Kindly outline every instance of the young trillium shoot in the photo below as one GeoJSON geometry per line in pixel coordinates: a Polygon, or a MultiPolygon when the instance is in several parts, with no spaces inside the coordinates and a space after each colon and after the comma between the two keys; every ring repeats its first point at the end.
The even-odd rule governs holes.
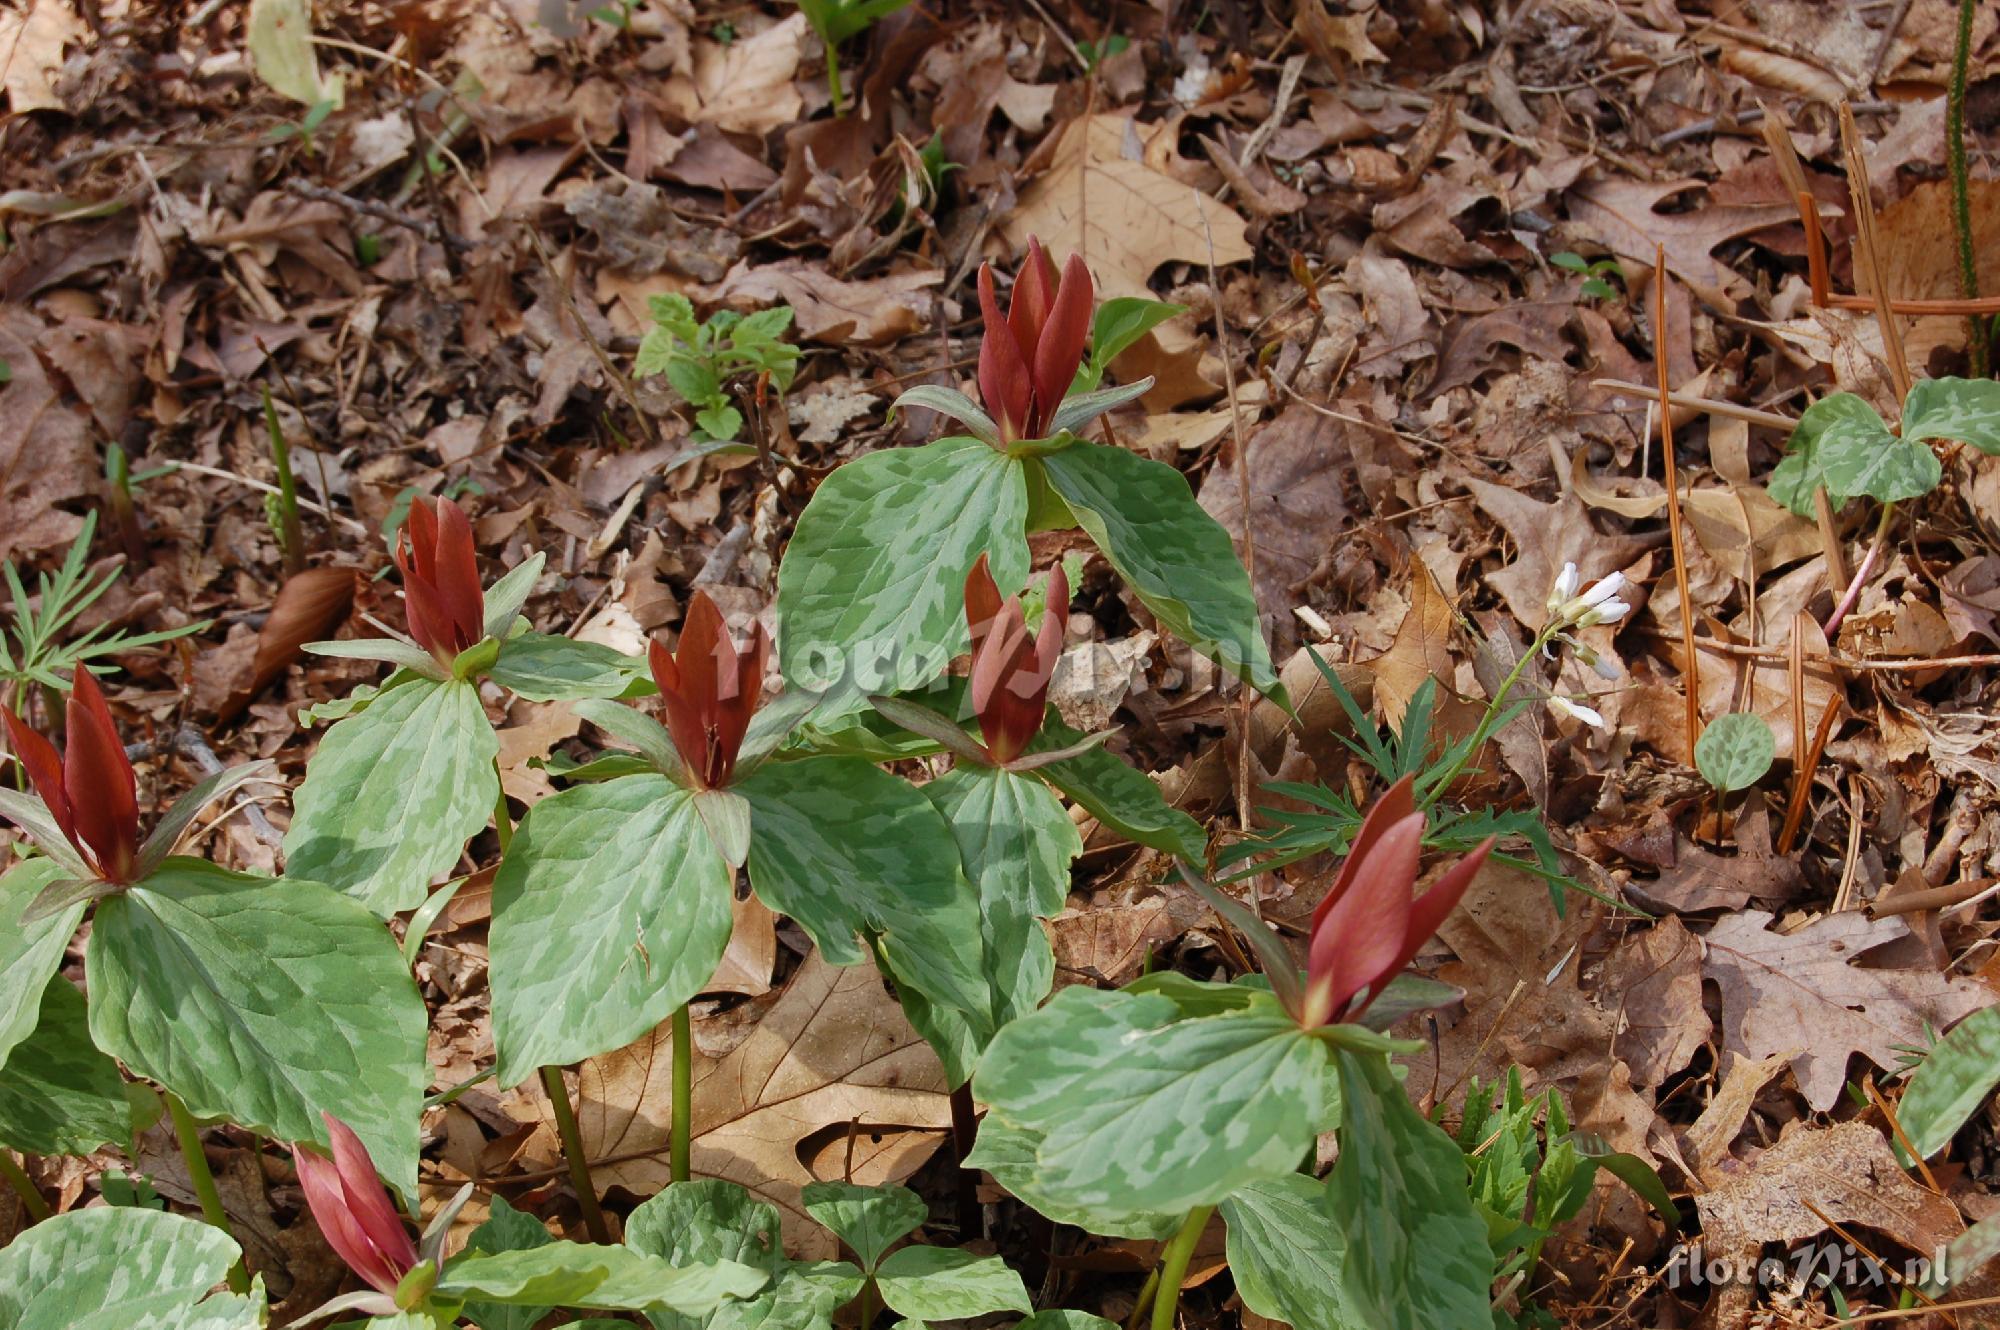
{"type": "Polygon", "coordinates": [[[1042,624],[1034,638],[1027,633],[1021,600],[1016,594],[1003,602],[983,554],[965,582],[965,606],[972,644],[970,699],[979,720],[990,765],[1005,765],[1021,753],[1040,728],[1046,709],[1048,691],[1063,648],[1070,588],[1060,562],[1050,572],[1042,624]]]}

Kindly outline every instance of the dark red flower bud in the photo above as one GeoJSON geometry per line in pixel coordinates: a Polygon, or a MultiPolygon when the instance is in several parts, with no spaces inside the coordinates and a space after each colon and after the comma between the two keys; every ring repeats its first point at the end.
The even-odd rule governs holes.
{"type": "Polygon", "coordinates": [[[1070,588],[1060,563],[1051,570],[1043,619],[1037,636],[1029,637],[1019,595],[1002,600],[983,553],[966,579],[965,604],[973,651],[969,688],[972,706],[979,719],[985,750],[995,766],[1017,758],[1040,729],[1046,708],[1048,691],[1063,645],[1070,588]]]}
{"type": "Polygon", "coordinates": [[[1311,925],[1304,1010],[1297,1014],[1305,1029],[1360,1016],[1394,976],[1402,971],[1455,907],[1496,842],[1490,837],[1455,864],[1422,895],[1414,898],[1425,818],[1414,806],[1413,777],[1405,776],[1378,801],[1363,821],[1339,875],[1315,912],[1311,925]],[[1350,1012],[1354,997],[1366,991],[1361,1003],[1350,1012]]]}
{"type": "Polygon", "coordinates": [[[87,669],[77,668],[66,710],[67,751],[60,759],[52,744],[8,709],[1,713],[11,746],[59,828],[90,869],[106,882],[129,882],[134,872],[139,842],[135,777],[102,693],[87,669]]]}
{"type": "Polygon", "coordinates": [[[434,501],[414,500],[396,542],[395,559],[404,579],[407,624],[412,638],[446,666],[484,637],[484,598],[479,580],[472,529],[463,511],[450,499],[440,498],[434,501]]]}
{"type": "Polygon", "coordinates": [[[1009,312],[1003,317],[997,297],[990,264],[981,265],[979,287],[984,325],[978,376],[983,404],[998,426],[1002,442],[1047,437],[1053,417],[1081,364],[1090,330],[1094,293],[1091,276],[1080,255],[1071,255],[1059,280],[1054,263],[1037,239],[1030,238],[1028,258],[1014,285],[1009,312]]]}
{"type": "Polygon", "coordinates": [[[704,789],[728,786],[742,742],[760,697],[771,642],[760,623],[753,627],[750,647],[740,654],[729,636],[722,614],[707,594],[697,591],[690,602],[676,650],[671,653],[656,641],[649,644],[649,665],[665,704],[668,730],[692,780],[704,789]]]}
{"type": "Polygon", "coordinates": [[[418,1253],[367,1152],[354,1132],[330,1113],[325,1114],[334,1156],[330,1160],[303,1146],[294,1147],[294,1162],[308,1206],[329,1245],[360,1278],[383,1294],[393,1296],[402,1280],[418,1263],[418,1253]]]}

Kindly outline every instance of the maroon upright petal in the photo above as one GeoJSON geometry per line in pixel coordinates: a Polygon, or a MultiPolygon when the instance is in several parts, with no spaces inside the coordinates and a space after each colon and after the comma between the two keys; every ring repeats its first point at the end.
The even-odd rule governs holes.
{"type": "Polygon", "coordinates": [[[444,612],[453,630],[453,646],[462,651],[477,643],[484,635],[483,591],[480,584],[473,531],[464,511],[452,499],[440,498],[437,503],[436,585],[444,612]]]}
{"type": "Polygon", "coordinates": [[[329,1247],[366,1283],[384,1294],[392,1294],[400,1280],[386,1258],[376,1250],[349,1211],[347,1198],[336,1164],[302,1145],[294,1148],[294,1165],[308,1206],[329,1247]]]}
{"type": "MultiPolygon", "coordinates": [[[[1444,921],[1456,907],[1495,846],[1497,838],[1489,836],[1443,874],[1412,904],[1407,936],[1390,976],[1406,967],[1428,939],[1435,935],[1444,921]]],[[[1378,992],[1381,984],[1372,985],[1378,992]]]]}
{"type": "Polygon", "coordinates": [[[1037,238],[1031,236],[1028,245],[1028,255],[1017,277],[1010,301],[1008,321],[1017,343],[1026,356],[1039,344],[1056,299],[1059,282],[1057,270],[1052,260],[1037,238]]]}
{"type": "Polygon", "coordinates": [[[982,552],[967,576],[964,589],[964,601],[972,651],[976,658],[1002,607],[1003,599],[991,574],[988,555],[982,552]]]}
{"type": "Polygon", "coordinates": [[[1030,429],[1035,437],[1046,433],[1055,411],[1075,377],[1081,363],[1090,330],[1094,294],[1089,270],[1080,255],[1072,255],[1066,265],[1056,299],[1033,354],[1034,421],[1030,429]]]}
{"type": "Polygon", "coordinates": [[[706,778],[707,735],[700,710],[684,689],[682,673],[672,653],[656,640],[648,645],[648,660],[664,704],[667,728],[689,778],[699,784],[706,778]]]}
{"type": "Polygon", "coordinates": [[[436,554],[438,527],[434,513],[428,501],[422,498],[415,498],[409,507],[405,522],[399,534],[399,546],[403,536],[408,538],[411,548],[411,561],[418,576],[434,585],[437,577],[436,554]]]}
{"type": "Polygon", "coordinates": [[[407,629],[412,639],[447,667],[456,657],[452,624],[441,595],[433,582],[419,571],[413,558],[407,558],[399,548],[395,559],[403,577],[407,629]]]}
{"type": "Polygon", "coordinates": [[[135,777],[102,693],[87,669],[77,668],[67,709],[67,749],[64,765],[64,785],[77,835],[93,850],[97,869],[107,881],[128,882],[134,869],[138,844],[138,824],[135,777]]]}
{"type": "Polygon", "coordinates": [[[1035,645],[1034,695],[1044,701],[1063,649],[1068,617],[1069,589],[1065,572],[1059,560],[1050,573],[1045,600],[1045,610],[1035,645]]]}
{"type": "Polygon", "coordinates": [[[998,425],[1003,442],[1013,442],[1026,422],[1033,403],[1033,382],[1026,349],[1022,347],[1001,311],[994,288],[990,263],[981,266],[978,282],[984,326],[979,359],[978,374],[981,396],[986,409],[998,425]]]}
{"type": "Polygon", "coordinates": [[[1424,826],[1422,815],[1413,812],[1380,831],[1361,860],[1348,889],[1333,908],[1315,922],[1309,944],[1307,1011],[1303,1018],[1309,1026],[1338,1018],[1355,994],[1394,969],[1406,937],[1424,826]]]}
{"type": "Polygon", "coordinates": [[[374,1249],[386,1259],[398,1280],[417,1264],[418,1253],[364,1145],[349,1127],[329,1113],[323,1113],[333,1150],[333,1158],[348,1205],[349,1214],[374,1249]]]}
{"type": "Polygon", "coordinates": [[[1381,796],[1365,817],[1350,847],[1348,855],[1333,885],[1315,908],[1311,928],[1316,932],[1321,921],[1348,889],[1355,874],[1359,871],[1375,841],[1383,831],[1406,818],[1415,810],[1413,794],[1413,776],[1406,775],[1381,796]]]}
{"type": "Polygon", "coordinates": [[[753,623],[750,647],[737,654],[736,673],[725,682],[730,686],[730,695],[721,699],[715,732],[712,783],[719,787],[727,786],[732,778],[738,754],[761,694],[763,677],[769,657],[770,641],[762,623],[753,623]]]}
{"type": "Polygon", "coordinates": [[[0,709],[10,746],[65,837],[86,859],[90,858],[90,850],[79,838],[64,782],[63,764],[57,751],[48,739],[22,721],[11,709],[0,709]]]}

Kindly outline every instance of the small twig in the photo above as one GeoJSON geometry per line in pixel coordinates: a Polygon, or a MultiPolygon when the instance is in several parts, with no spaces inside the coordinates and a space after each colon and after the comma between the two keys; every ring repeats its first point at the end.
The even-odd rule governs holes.
{"type": "MultiPolygon", "coordinates": [[[[224,765],[199,730],[191,726],[184,725],[175,732],[172,742],[175,751],[194,764],[204,777],[212,776],[224,769],[224,765]]],[[[240,804],[246,820],[259,840],[265,844],[274,847],[282,846],[283,836],[270,823],[260,807],[247,801],[240,804]]]]}
{"type": "Polygon", "coordinates": [[[335,189],[297,178],[291,178],[284,183],[287,191],[310,200],[334,203],[338,206],[417,233],[461,252],[468,251],[475,247],[472,241],[444,229],[436,220],[419,217],[378,201],[360,198],[335,189]]]}
{"type": "Polygon", "coordinates": [[[1659,405],[1658,414],[1666,484],[1670,539],[1675,561],[1675,571],[1685,662],[1683,682],[1688,760],[1692,764],[1700,732],[1700,666],[1696,648],[1685,539],[1683,528],[1671,416],[1672,395],[1668,375],[1666,338],[1667,312],[1666,286],[1669,279],[1662,245],[1657,246],[1654,277],[1653,338],[1659,405]]]}
{"type": "MultiPolygon", "coordinates": [[[[189,461],[173,460],[164,464],[175,469],[231,481],[262,492],[275,495],[280,493],[278,487],[237,473],[189,461]]],[[[300,507],[317,513],[363,537],[369,536],[369,531],[365,524],[339,513],[315,501],[300,497],[296,500],[300,507]]]]}
{"type": "MultiPolygon", "coordinates": [[[[1673,406],[1733,418],[1789,432],[1798,425],[1796,420],[1782,415],[1736,404],[1682,394],[1668,393],[1667,400],[1673,406]]],[[[1591,381],[1594,387],[1633,392],[1649,399],[1658,398],[1658,388],[1616,378],[1599,378],[1591,381]]]]}

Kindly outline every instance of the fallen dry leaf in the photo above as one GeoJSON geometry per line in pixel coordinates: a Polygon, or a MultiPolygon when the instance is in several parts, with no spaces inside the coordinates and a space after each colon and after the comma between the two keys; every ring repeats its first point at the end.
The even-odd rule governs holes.
{"type": "Polygon", "coordinates": [[[33,0],[25,15],[13,9],[0,13],[0,51],[6,54],[0,65],[0,86],[7,93],[11,110],[17,115],[39,110],[64,110],[64,104],[54,91],[52,75],[63,66],[65,45],[82,40],[86,31],[69,5],[60,0],[33,0]]]}
{"type": "Polygon", "coordinates": [[[1668,269],[1693,284],[1718,291],[1742,283],[1742,279],[1714,259],[1711,252],[1726,240],[1797,219],[1796,209],[1790,205],[1707,206],[1676,213],[1659,212],[1659,205],[1701,185],[1700,181],[1680,180],[1658,183],[1615,179],[1591,181],[1568,194],[1571,222],[1582,232],[1595,238],[1619,255],[1649,265],[1654,262],[1656,244],[1664,244],[1668,269]]]}
{"type": "MultiPolygon", "coordinates": [[[[872,965],[834,968],[814,950],[748,1037],[722,1059],[695,1051],[692,1158],[694,1175],[735,1181],[776,1206],[784,1219],[786,1248],[800,1259],[831,1259],[837,1241],[804,1214],[798,1192],[808,1181],[840,1179],[844,1151],[836,1153],[831,1172],[815,1172],[800,1156],[802,1146],[820,1133],[852,1124],[864,1142],[875,1129],[920,1128],[922,1137],[874,1158],[851,1179],[869,1186],[901,1181],[940,1143],[950,1118],[944,1075],[935,1055],[911,1027],[872,965]]],[[[670,1030],[664,1023],[651,1037],[582,1065],[578,1118],[596,1182],[647,1196],[669,1184],[670,1030]]]]}
{"type": "Polygon", "coordinates": [[[746,311],[787,303],[794,309],[796,336],[835,345],[888,343],[913,333],[929,324],[934,296],[929,291],[944,280],[940,272],[907,269],[875,278],[849,281],[834,277],[823,268],[796,258],[754,267],[744,263],[731,270],[720,283],[702,293],[704,299],[727,302],[746,311]]]}
{"type": "Polygon", "coordinates": [[[1668,917],[1654,926],[1629,936],[1609,957],[1599,984],[1606,994],[1615,995],[1625,1025],[1614,1048],[1631,1068],[1633,1084],[1655,1088],[1684,1067],[1708,1040],[1713,1030],[1703,1002],[1701,969],[1702,945],[1676,918],[1668,917]]]}
{"type": "Polygon", "coordinates": [[[692,123],[713,124],[726,131],[762,135],[794,123],[803,111],[803,98],[793,83],[809,28],[803,12],[796,12],[774,25],[726,44],[703,37],[693,44],[691,74],[671,76],[659,90],[666,107],[692,123]]]}
{"type": "Polygon", "coordinates": [[[1412,563],[1409,608],[1388,651],[1366,662],[1375,678],[1376,698],[1389,725],[1400,730],[1404,713],[1411,698],[1426,681],[1434,680],[1449,693],[1456,662],[1451,649],[1456,623],[1451,603],[1436,583],[1436,579],[1420,561],[1412,563]]]}
{"type": "Polygon", "coordinates": [[[39,320],[23,307],[0,309],[0,361],[10,367],[12,379],[0,393],[0,558],[36,552],[72,539],[81,527],[81,519],[56,506],[85,493],[91,477],[101,471],[85,414],[68,405],[43,369],[34,344],[44,332],[39,320]]]}
{"type": "MultiPolygon", "coordinates": [[[[1695,1199],[1701,1222],[1704,1257],[1727,1262],[1736,1269],[1753,1270],[1766,1243],[1795,1244],[1829,1231],[1829,1222],[1858,1225],[1888,1236],[1912,1253],[1931,1259],[1965,1227],[1954,1204],[1913,1181],[1901,1168],[1882,1133],[1864,1121],[1848,1121],[1821,1128],[1799,1124],[1746,1168],[1695,1199]]],[[[1724,1281],[1715,1288],[1714,1325],[1738,1324],[1728,1318],[1748,1307],[1756,1289],[1751,1281],[1724,1281]]]]}
{"type": "Polygon", "coordinates": [[[1850,1053],[1861,1053],[1884,1070],[1897,1065],[1897,1046],[1925,1045],[1925,1023],[1942,1029],[1995,999],[1992,993],[1973,981],[1926,970],[1868,968],[1854,963],[1870,950],[1911,936],[1902,918],[1871,919],[1857,911],[1826,915],[1788,935],[1771,931],[1772,914],[1759,910],[1747,910],[1720,920],[1707,936],[1705,974],[1721,988],[1724,1049],[1751,1060],[1810,1042],[1790,1059],[1802,1093],[1815,1111],[1829,1111],[1841,1096],[1850,1053]]]}
{"type": "Polygon", "coordinates": [[[1049,169],[1022,193],[1019,206],[1005,224],[1004,235],[1017,254],[1033,235],[1056,254],[1080,253],[1092,269],[1102,297],[1151,297],[1148,281],[1157,266],[1170,261],[1219,266],[1251,259],[1244,221],[1233,210],[1142,161],[1144,137],[1160,128],[1107,112],[1074,122],[1065,129],[1049,169]]]}

